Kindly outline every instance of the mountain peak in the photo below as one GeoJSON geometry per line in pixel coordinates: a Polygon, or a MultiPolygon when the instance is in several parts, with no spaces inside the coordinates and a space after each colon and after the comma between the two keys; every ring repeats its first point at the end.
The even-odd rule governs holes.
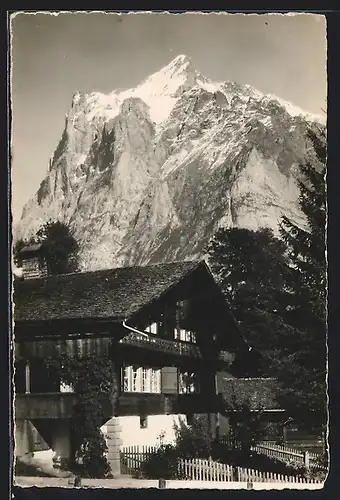
{"type": "Polygon", "coordinates": [[[177,56],[169,63],[168,67],[169,66],[174,66],[179,67],[185,65],[192,64],[192,59],[188,56],[184,54],[181,54],[177,56]]]}
{"type": "Polygon", "coordinates": [[[205,254],[207,246],[217,227],[246,227],[252,229],[267,226],[277,232],[279,221],[284,214],[298,224],[302,224],[298,202],[297,165],[303,161],[306,149],[305,131],[309,125],[299,109],[283,112],[288,103],[282,104],[248,86],[229,81],[216,83],[198,72],[189,56],[181,54],[133,88],[117,89],[108,94],[76,92],[73,96],[73,105],[66,118],[66,127],[54,154],[49,170],[33,199],[25,206],[22,218],[16,230],[16,238],[31,236],[46,220],[57,219],[70,224],[82,249],[80,258],[82,269],[91,269],[199,258],[205,254]]]}
{"type": "Polygon", "coordinates": [[[161,73],[167,75],[171,78],[175,75],[181,75],[187,73],[195,73],[194,65],[192,59],[188,56],[182,54],[177,56],[167,65],[160,70],[161,73]]]}

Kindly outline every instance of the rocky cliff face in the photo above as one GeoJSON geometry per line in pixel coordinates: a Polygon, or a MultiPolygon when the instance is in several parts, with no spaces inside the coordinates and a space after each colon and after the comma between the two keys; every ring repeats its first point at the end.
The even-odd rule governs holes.
{"type": "Polygon", "coordinates": [[[63,135],[54,153],[48,174],[41,184],[35,196],[26,204],[16,234],[20,238],[33,234],[48,219],[60,220],[70,224],[82,248],[81,260],[83,269],[95,269],[115,266],[198,258],[204,254],[209,239],[220,225],[253,228],[268,226],[276,231],[280,216],[284,214],[303,224],[297,205],[298,190],[296,185],[297,165],[304,157],[307,146],[305,136],[306,128],[315,118],[272,96],[266,96],[248,86],[241,86],[233,82],[213,83],[195,70],[192,61],[185,56],[179,56],[167,66],[142,82],[137,88],[105,94],[74,94],[71,108],[67,114],[63,135]]]}

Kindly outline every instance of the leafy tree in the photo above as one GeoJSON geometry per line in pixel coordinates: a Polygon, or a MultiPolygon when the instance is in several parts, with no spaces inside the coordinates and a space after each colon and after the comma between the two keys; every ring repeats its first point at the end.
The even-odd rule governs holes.
{"type": "Polygon", "coordinates": [[[55,357],[46,359],[46,365],[50,373],[56,373],[61,381],[72,387],[77,399],[76,403],[73,409],[72,428],[72,440],[73,456],[69,465],[71,470],[84,476],[97,478],[106,477],[110,472],[110,467],[106,457],[107,447],[105,439],[99,427],[106,421],[103,403],[107,398],[110,402],[114,413],[117,395],[117,384],[114,366],[110,357],[89,356],[80,358],[69,356],[63,353],[55,357]]]}
{"type": "Polygon", "coordinates": [[[53,275],[74,272],[78,270],[78,258],[79,246],[69,227],[64,223],[57,221],[47,221],[37,232],[35,236],[27,240],[18,239],[13,248],[14,262],[20,266],[20,252],[24,246],[28,246],[37,243],[42,243],[45,258],[47,263],[48,273],[53,275]]]}
{"type": "Polygon", "coordinates": [[[211,426],[208,419],[201,415],[197,416],[193,416],[191,425],[189,426],[180,421],[179,425],[175,425],[176,449],[179,457],[184,458],[209,458],[212,454],[213,437],[211,431],[211,426]]]}
{"type": "MultiPolygon", "coordinates": [[[[283,318],[285,309],[290,300],[289,293],[286,283],[290,273],[286,257],[286,246],[282,241],[274,236],[272,230],[265,228],[255,231],[246,229],[235,228],[231,229],[221,229],[216,233],[209,246],[209,263],[246,338],[254,348],[261,352],[262,365],[259,370],[263,374],[268,374],[271,367],[276,361],[285,342],[292,334],[291,327],[284,322],[283,318]]],[[[244,371],[243,375],[255,375],[255,373],[244,371]]]]}
{"type": "Polygon", "coordinates": [[[256,445],[260,441],[264,439],[266,435],[266,429],[262,422],[262,417],[264,408],[259,408],[257,412],[252,411],[250,403],[246,401],[240,403],[235,400],[234,413],[229,414],[231,428],[231,432],[234,443],[245,453],[249,455],[251,451],[251,447],[256,445]]]}
{"type": "Polygon", "coordinates": [[[43,243],[45,256],[47,261],[48,271],[51,274],[58,274],[74,272],[78,269],[78,255],[79,247],[77,242],[67,225],[58,221],[49,221],[38,230],[36,237],[37,241],[43,243]]]}
{"type": "Polygon", "coordinates": [[[326,239],[326,184],[325,180],[326,164],[326,135],[324,130],[309,131],[308,136],[312,146],[306,161],[301,167],[300,193],[299,202],[300,208],[306,219],[306,227],[300,227],[286,217],[282,218],[280,233],[288,248],[289,263],[292,270],[290,274],[291,302],[286,318],[298,333],[281,363],[280,371],[283,388],[282,403],[297,420],[303,420],[309,427],[313,425],[319,429],[326,425],[326,354],[326,337],[327,333],[326,320],[326,239]]]}

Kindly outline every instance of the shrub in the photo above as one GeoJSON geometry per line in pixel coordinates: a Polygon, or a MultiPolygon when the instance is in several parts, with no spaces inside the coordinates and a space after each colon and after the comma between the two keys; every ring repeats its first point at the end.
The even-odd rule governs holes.
{"type": "Polygon", "coordinates": [[[173,445],[169,444],[167,445],[161,445],[159,449],[150,455],[145,462],[144,461],[141,467],[141,471],[144,476],[148,478],[157,479],[163,478],[164,479],[178,478],[178,455],[176,447],[173,445]]]}
{"type": "Polygon", "coordinates": [[[180,479],[184,479],[183,475],[178,471],[178,459],[207,458],[211,456],[213,443],[208,423],[204,417],[200,416],[193,417],[192,425],[187,426],[184,422],[180,421],[179,425],[174,425],[176,440],[175,444],[164,444],[160,435],[160,447],[152,454],[148,458],[143,464],[141,469],[142,473],[145,477],[159,479],[159,478],[168,479],[173,478],[180,479]]]}
{"type": "Polygon", "coordinates": [[[186,459],[195,458],[209,458],[212,453],[212,449],[213,441],[207,420],[202,416],[195,416],[192,421],[192,425],[188,426],[182,421],[179,426],[175,425],[176,449],[179,457],[186,459]]]}
{"type": "Polygon", "coordinates": [[[269,472],[292,476],[306,476],[306,470],[302,463],[296,462],[285,463],[275,458],[260,454],[253,451],[249,451],[242,449],[229,448],[223,444],[217,443],[214,448],[213,459],[225,463],[234,467],[239,467],[253,469],[263,472],[269,472]]]}

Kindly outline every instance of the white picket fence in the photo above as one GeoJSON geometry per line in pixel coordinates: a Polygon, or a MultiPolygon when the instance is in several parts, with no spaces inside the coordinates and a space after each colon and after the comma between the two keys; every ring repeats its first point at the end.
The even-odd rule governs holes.
{"type": "Polygon", "coordinates": [[[178,464],[178,471],[180,476],[190,480],[209,481],[217,481],[222,482],[229,481],[233,481],[233,467],[228,465],[210,460],[198,459],[179,459],[178,464]]]}
{"type": "Polygon", "coordinates": [[[122,448],[120,453],[121,457],[121,474],[132,474],[137,471],[140,470],[142,463],[146,461],[148,457],[157,451],[158,447],[154,446],[131,446],[122,448]]]}
{"type": "Polygon", "coordinates": [[[252,447],[252,450],[256,452],[285,462],[294,461],[303,465],[307,468],[313,467],[314,463],[319,459],[319,454],[311,453],[307,451],[303,452],[295,449],[284,446],[280,446],[270,442],[262,442],[252,447]]]}
{"type": "MultiPolygon", "coordinates": [[[[234,482],[232,481],[243,482],[290,483],[308,483],[319,484],[321,481],[295,476],[287,476],[275,473],[264,472],[238,467],[233,467],[229,465],[205,459],[178,459],[178,470],[180,476],[188,480],[201,481],[234,482]]],[[[121,470],[122,474],[133,474],[140,470],[143,462],[153,453],[158,449],[156,447],[144,446],[140,447],[134,446],[132,447],[126,447],[121,450],[121,470]]]]}
{"type": "Polygon", "coordinates": [[[278,483],[290,483],[319,484],[323,482],[321,481],[312,479],[299,476],[287,476],[282,474],[267,472],[262,472],[251,469],[248,469],[237,467],[237,481],[242,482],[242,481],[253,482],[278,483]]]}

